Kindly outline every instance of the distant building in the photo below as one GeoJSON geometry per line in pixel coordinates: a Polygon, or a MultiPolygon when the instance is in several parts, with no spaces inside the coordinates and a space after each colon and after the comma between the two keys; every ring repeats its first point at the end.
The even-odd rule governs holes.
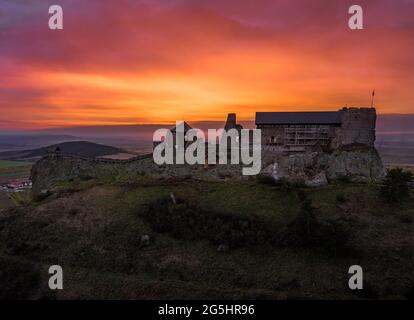
{"type": "Polygon", "coordinates": [[[9,192],[22,192],[24,191],[32,188],[32,181],[28,179],[16,179],[8,182],[7,184],[0,186],[0,190],[2,191],[9,192]]]}

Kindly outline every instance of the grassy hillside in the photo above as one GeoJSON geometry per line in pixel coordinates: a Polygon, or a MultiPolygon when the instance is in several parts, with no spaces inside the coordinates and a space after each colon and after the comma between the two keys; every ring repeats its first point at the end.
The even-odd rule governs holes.
{"type": "Polygon", "coordinates": [[[369,184],[337,184],[318,189],[300,189],[287,186],[270,186],[259,184],[255,180],[240,182],[201,182],[189,180],[182,182],[143,181],[138,183],[125,181],[97,181],[89,180],[66,183],[56,187],[50,197],[27,206],[0,211],[0,269],[5,271],[0,275],[0,297],[12,295],[24,298],[43,297],[63,299],[72,298],[103,299],[136,298],[144,299],[165,298],[271,298],[410,298],[414,291],[414,275],[412,270],[414,247],[413,219],[414,215],[414,197],[402,205],[391,205],[380,199],[378,186],[369,184]],[[64,289],[53,295],[44,288],[47,283],[47,267],[53,264],[62,265],[64,272],[64,289]],[[358,263],[365,269],[365,291],[354,293],[347,288],[348,267],[358,263]],[[300,231],[305,204],[310,201],[316,218],[311,224],[312,230],[310,235],[300,231]]]}
{"type": "Polygon", "coordinates": [[[6,208],[10,207],[13,204],[9,197],[7,193],[3,192],[0,192],[0,210],[6,208]]]}

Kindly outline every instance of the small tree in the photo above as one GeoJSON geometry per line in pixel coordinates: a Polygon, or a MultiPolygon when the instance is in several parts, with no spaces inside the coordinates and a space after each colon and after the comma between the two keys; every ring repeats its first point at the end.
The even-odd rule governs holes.
{"type": "Polygon", "coordinates": [[[384,178],[384,183],[381,189],[381,193],[384,198],[391,202],[401,202],[406,199],[409,195],[409,183],[413,178],[412,172],[405,171],[400,168],[395,168],[397,169],[392,169],[388,171],[385,180],[384,178]]]}

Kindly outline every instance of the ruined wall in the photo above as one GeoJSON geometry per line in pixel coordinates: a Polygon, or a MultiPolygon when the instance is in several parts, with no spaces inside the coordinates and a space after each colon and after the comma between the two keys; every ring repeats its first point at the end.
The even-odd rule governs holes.
{"type": "Polygon", "coordinates": [[[339,139],[341,147],[342,146],[354,144],[361,144],[369,146],[374,148],[375,138],[376,112],[375,108],[344,108],[340,111],[341,123],[341,129],[339,132],[340,139],[339,139]]]}
{"type": "MultiPolygon", "coordinates": [[[[328,134],[330,139],[329,147],[333,150],[349,145],[364,145],[370,147],[374,147],[375,140],[376,112],[375,108],[344,108],[339,111],[341,124],[339,127],[335,126],[329,126],[329,130],[328,134]]],[[[285,140],[285,126],[259,126],[262,131],[262,144],[265,148],[264,149],[270,152],[287,151],[290,149],[295,152],[300,151],[317,151],[319,148],[312,148],[312,146],[296,146],[290,147],[284,146],[285,140]],[[271,138],[274,137],[275,141],[271,138]]],[[[306,137],[307,132],[303,132],[306,137]]]]}
{"type": "MultiPolygon", "coordinates": [[[[263,174],[268,174],[278,179],[283,177],[304,179],[310,185],[320,185],[344,175],[351,177],[361,177],[371,179],[375,179],[383,177],[385,173],[381,159],[374,147],[375,137],[376,111],[372,108],[343,108],[341,112],[341,127],[332,128],[332,134],[336,135],[332,140],[332,144],[336,146],[328,152],[321,150],[315,150],[304,152],[280,152],[276,149],[284,147],[278,145],[277,140],[262,153],[262,162],[263,174]]],[[[148,176],[154,179],[184,179],[188,178],[206,180],[240,179],[247,178],[241,174],[242,165],[167,165],[159,166],[154,163],[151,155],[143,156],[128,160],[91,159],[74,156],[67,156],[51,154],[36,163],[32,169],[33,190],[35,194],[49,188],[54,182],[75,179],[98,179],[104,177],[114,177],[121,176],[139,180],[144,176],[148,176]]],[[[284,137],[284,127],[272,128],[262,128],[262,146],[265,146],[269,137],[284,137]]]]}
{"type": "Polygon", "coordinates": [[[33,194],[38,195],[46,190],[50,191],[50,188],[57,183],[79,179],[83,180],[92,179],[110,179],[119,177],[131,181],[138,181],[146,177],[163,180],[174,179],[189,179],[208,180],[241,179],[245,176],[241,175],[242,166],[236,165],[212,165],[208,166],[200,165],[159,165],[155,164],[151,155],[128,160],[89,159],[76,156],[65,155],[57,156],[49,155],[36,162],[31,171],[31,179],[33,183],[33,194]]]}

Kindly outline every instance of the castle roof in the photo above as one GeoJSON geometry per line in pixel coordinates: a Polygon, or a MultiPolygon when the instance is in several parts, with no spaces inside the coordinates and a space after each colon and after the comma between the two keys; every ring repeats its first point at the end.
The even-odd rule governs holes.
{"type": "Polygon", "coordinates": [[[337,111],[333,112],[256,112],[256,125],[298,124],[340,124],[340,112],[337,111]]]}

